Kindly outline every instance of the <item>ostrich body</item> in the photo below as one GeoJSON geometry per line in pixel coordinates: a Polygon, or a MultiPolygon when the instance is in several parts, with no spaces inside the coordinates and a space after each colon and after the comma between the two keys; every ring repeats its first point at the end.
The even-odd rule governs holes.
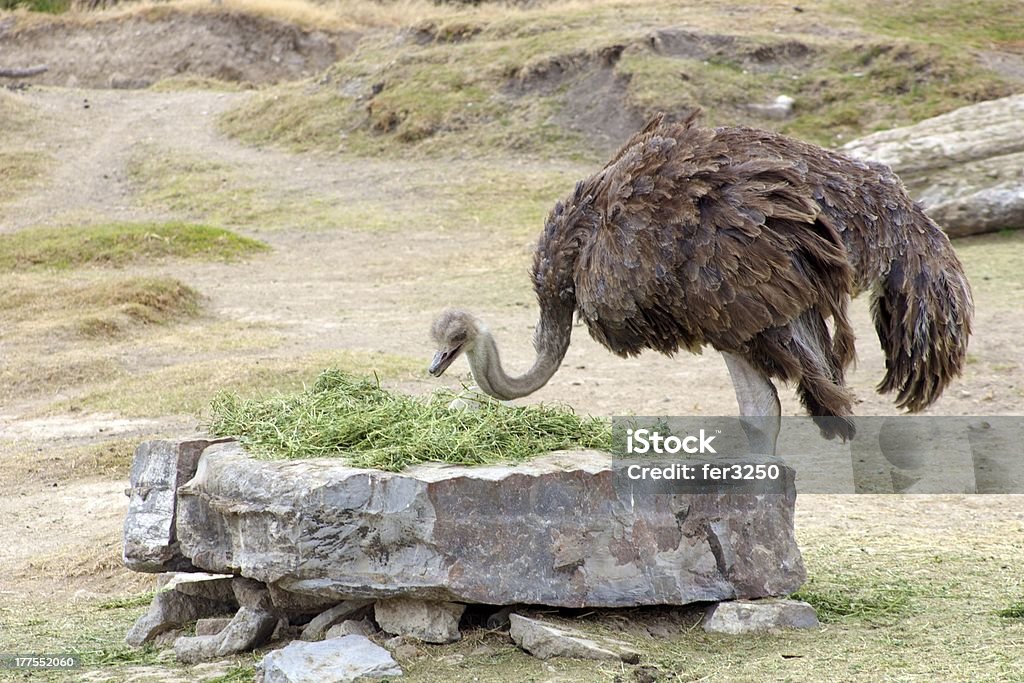
{"type": "Polygon", "coordinates": [[[773,453],[780,423],[780,405],[772,378],[795,383],[800,399],[826,438],[853,438],[852,397],[844,383],[844,371],[854,359],[854,335],[846,312],[849,298],[870,291],[874,324],[886,357],[886,371],[878,392],[896,392],[896,405],[916,412],[933,403],[964,364],[973,306],[969,285],[946,235],[908,196],[900,180],[884,165],[859,161],[773,132],[744,128],[702,128],[691,118],[681,123],[667,123],[659,115],[625,144],[602,170],[577,184],[573,193],[550,212],[535,253],[531,275],[541,311],[534,339],[537,357],[530,371],[512,378],[503,370],[495,341],[482,323],[465,311],[444,311],[431,330],[439,349],[429,371],[438,376],[464,351],[481,390],[502,400],[525,396],[542,387],[558,368],[569,346],[574,312],[578,314],[593,337],[618,356],[634,356],[649,348],[670,355],[682,349],[698,353],[706,344],[722,352],[735,387],[739,408],[755,450],[773,453]]]}

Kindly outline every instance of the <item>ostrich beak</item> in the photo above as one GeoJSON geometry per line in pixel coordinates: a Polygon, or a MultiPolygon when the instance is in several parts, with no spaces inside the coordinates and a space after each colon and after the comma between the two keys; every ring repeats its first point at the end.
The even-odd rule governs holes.
{"type": "Polygon", "coordinates": [[[430,374],[436,377],[440,377],[458,356],[462,349],[462,344],[447,350],[443,349],[438,351],[434,356],[428,370],[430,374]]]}

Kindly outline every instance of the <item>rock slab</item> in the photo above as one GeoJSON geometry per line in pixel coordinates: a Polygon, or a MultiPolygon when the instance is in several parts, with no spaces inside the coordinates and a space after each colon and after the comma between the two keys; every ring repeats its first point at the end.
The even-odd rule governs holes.
{"type": "Polygon", "coordinates": [[[461,637],[459,622],[466,605],[447,602],[432,602],[408,598],[394,598],[378,601],[374,606],[374,616],[380,628],[386,632],[401,636],[408,636],[430,643],[449,643],[458,641],[461,637]]]}
{"type": "Polygon", "coordinates": [[[557,453],[515,466],[417,466],[398,473],[352,468],[336,460],[272,461],[252,459],[237,442],[211,445],[202,455],[194,478],[178,490],[177,538],[183,553],[200,569],[242,575],[268,583],[275,602],[340,601],[357,597],[379,599],[403,596],[427,601],[494,604],[538,604],[569,607],[615,607],[660,604],[683,605],[695,602],[788,595],[801,585],[806,575],[793,532],[795,493],[792,470],[777,460],[786,477],[784,493],[764,494],[719,493],[636,495],[618,482],[610,454],[591,451],[557,453]]]}
{"type": "Polygon", "coordinates": [[[879,132],[848,143],[841,150],[850,155],[887,164],[901,176],[912,196],[920,202],[930,216],[952,236],[962,236],[999,230],[1024,228],[1024,93],[964,107],[910,126],[879,132]]]}
{"type": "Polygon", "coordinates": [[[123,530],[123,561],[128,568],[140,572],[167,572],[192,569],[191,562],[179,552],[176,534],[176,490],[194,476],[201,453],[210,444],[224,441],[202,439],[156,440],[143,442],[136,448],[130,472],[129,504],[123,530]]]}
{"type": "Polygon", "coordinates": [[[621,661],[632,663],[639,661],[639,653],[632,649],[627,643],[609,638],[597,638],[590,636],[579,630],[550,624],[537,619],[532,619],[516,614],[510,614],[510,635],[517,646],[538,658],[545,659],[560,657],[621,661]]]}
{"type": "Polygon", "coordinates": [[[322,683],[326,681],[341,683],[369,678],[384,678],[400,676],[404,673],[388,652],[361,635],[350,635],[317,642],[295,641],[285,647],[267,654],[260,665],[256,680],[265,683],[322,683]]]}
{"type": "Polygon", "coordinates": [[[815,629],[820,626],[815,610],[810,604],[802,601],[786,599],[769,599],[752,601],[741,600],[721,602],[707,608],[703,622],[703,628],[706,632],[738,635],[760,633],[784,629],[815,629]]]}

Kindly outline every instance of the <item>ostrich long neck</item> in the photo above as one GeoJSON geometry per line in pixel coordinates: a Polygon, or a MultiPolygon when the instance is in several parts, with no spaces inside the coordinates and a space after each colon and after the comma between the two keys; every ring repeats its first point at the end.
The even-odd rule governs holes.
{"type": "Polygon", "coordinates": [[[474,350],[467,355],[474,378],[481,389],[489,395],[502,400],[508,400],[528,395],[543,387],[558,369],[567,351],[571,336],[573,308],[560,307],[558,311],[543,309],[535,335],[536,358],[532,367],[524,374],[518,377],[510,377],[502,367],[497,346],[490,332],[485,329],[480,332],[474,350]]]}

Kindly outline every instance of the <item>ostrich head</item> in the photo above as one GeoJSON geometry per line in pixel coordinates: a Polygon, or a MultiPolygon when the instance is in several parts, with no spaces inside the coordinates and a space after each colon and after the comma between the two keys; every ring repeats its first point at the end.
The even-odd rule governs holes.
{"type": "Polygon", "coordinates": [[[458,357],[463,352],[471,352],[481,331],[481,324],[477,319],[467,312],[459,310],[450,309],[444,311],[435,321],[431,329],[431,335],[437,346],[437,351],[428,369],[429,373],[434,376],[441,376],[445,371],[458,357]]]}

